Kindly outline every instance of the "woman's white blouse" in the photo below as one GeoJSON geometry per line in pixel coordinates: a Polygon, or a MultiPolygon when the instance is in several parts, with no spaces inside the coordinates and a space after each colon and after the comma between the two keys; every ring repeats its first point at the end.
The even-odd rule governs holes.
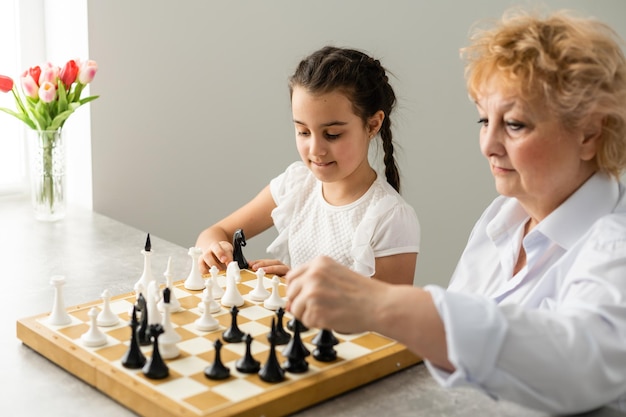
{"type": "Polygon", "coordinates": [[[446,330],[448,355],[456,370],[452,375],[426,363],[434,377],[445,386],[472,385],[493,396],[515,401],[530,407],[555,413],[581,412],[610,403],[623,407],[626,403],[626,201],[624,185],[598,172],[559,207],[535,227],[522,241],[527,257],[527,265],[513,277],[513,269],[517,258],[524,225],[529,217],[515,199],[499,197],[488,207],[474,228],[447,290],[434,286],[425,287],[432,295],[446,330]]]}
{"type": "Polygon", "coordinates": [[[404,253],[415,253],[419,252],[420,230],[416,213],[388,183],[378,177],[367,192],[356,201],[344,206],[332,206],[323,199],[322,184],[300,160],[292,164],[280,175],[270,182],[270,189],[277,206],[272,213],[274,224],[278,231],[278,236],[267,249],[268,252],[286,264],[294,267],[307,262],[319,255],[327,255],[346,266],[366,276],[372,276],[375,272],[375,258],[404,253]]]}

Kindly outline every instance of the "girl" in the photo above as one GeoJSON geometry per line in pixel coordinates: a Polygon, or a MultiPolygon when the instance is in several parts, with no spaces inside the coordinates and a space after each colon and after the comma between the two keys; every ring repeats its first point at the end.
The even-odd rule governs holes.
{"type": "Polygon", "coordinates": [[[255,270],[262,267],[267,274],[284,275],[290,268],[307,262],[319,255],[326,255],[367,277],[384,277],[387,282],[412,284],[419,245],[419,223],[414,210],[399,196],[400,182],[397,166],[394,159],[390,115],[396,101],[395,94],[379,61],[356,50],[330,47],[322,48],[300,62],[289,83],[297,147],[301,160],[290,165],[282,174],[275,178],[252,200],[225,218],[200,233],[196,245],[203,250],[200,268],[204,274],[213,264],[222,269],[233,259],[232,235],[238,229],[243,229],[247,237],[253,237],[274,225],[280,234],[267,250],[275,258],[249,261],[250,269],[255,270]],[[386,181],[379,177],[368,161],[369,144],[377,136],[383,143],[386,181]]]}

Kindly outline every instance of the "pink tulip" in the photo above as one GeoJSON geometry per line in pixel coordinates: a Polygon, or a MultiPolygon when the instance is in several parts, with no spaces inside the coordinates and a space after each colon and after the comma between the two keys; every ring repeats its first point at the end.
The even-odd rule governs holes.
{"type": "Polygon", "coordinates": [[[40,71],[36,71],[32,72],[29,70],[23,73],[21,77],[21,82],[22,88],[26,96],[34,99],[38,97],[39,93],[39,85],[33,77],[33,72],[36,76],[40,71]]]}
{"type": "Polygon", "coordinates": [[[96,61],[88,60],[80,63],[78,74],[78,79],[81,84],[86,85],[92,81],[98,69],[96,61]]]}
{"type": "Polygon", "coordinates": [[[38,66],[33,66],[35,67],[31,67],[21,76],[23,77],[27,74],[31,76],[38,88],[39,84],[39,80],[42,72],[40,67],[38,66]]]}
{"type": "Polygon", "coordinates": [[[60,77],[66,89],[69,90],[71,85],[73,84],[77,77],[78,73],[78,66],[74,60],[69,60],[63,68],[60,73],[60,77]]]}
{"type": "Polygon", "coordinates": [[[41,85],[39,89],[39,98],[45,103],[49,103],[53,101],[56,97],[56,85],[48,81],[44,81],[41,85]]]}
{"type": "Polygon", "coordinates": [[[43,66],[41,74],[39,80],[39,84],[41,87],[43,83],[47,81],[56,85],[60,70],[59,67],[55,66],[50,63],[48,63],[43,66]]]}
{"type": "Polygon", "coordinates": [[[0,75],[0,91],[4,92],[8,92],[12,90],[14,84],[12,79],[8,76],[0,75]]]}

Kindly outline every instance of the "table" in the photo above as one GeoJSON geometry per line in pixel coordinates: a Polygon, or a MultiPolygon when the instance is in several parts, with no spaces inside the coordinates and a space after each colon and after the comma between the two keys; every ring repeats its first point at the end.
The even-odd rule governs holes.
{"type": "MultiPolygon", "coordinates": [[[[2,367],[3,381],[0,396],[2,415],[18,416],[106,416],[127,417],[135,414],[25,346],[15,337],[15,324],[18,319],[51,311],[54,291],[49,283],[51,275],[64,275],[67,280],[63,293],[66,307],[99,299],[104,288],[115,294],[130,292],[143,269],[142,249],[147,231],[142,231],[107,217],[79,207],[69,207],[65,220],[52,223],[39,222],[33,218],[28,199],[20,196],[0,197],[0,265],[3,273],[4,295],[0,304],[0,331],[2,343],[2,367]]],[[[472,416],[539,417],[548,415],[505,402],[496,402],[479,392],[469,389],[443,389],[433,380],[424,366],[420,364],[297,413],[298,417],[327,416],[343,417],[360,415],[381,416],[472,416]]],[[[186,249],[151,234],[153,253],[153,272],[165,271],[168,255],[172,258],[172,271],[188,271],[190,259],[186,249]]],[[[626,416],[608,407],[585,415],[600,417],[626,416]]]]}

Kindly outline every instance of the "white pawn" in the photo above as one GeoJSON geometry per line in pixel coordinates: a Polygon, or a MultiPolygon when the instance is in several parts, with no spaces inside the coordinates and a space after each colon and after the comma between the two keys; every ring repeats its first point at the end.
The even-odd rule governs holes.
{"type": "Polygon", "coordinates": [[[188,249],[188,254],[192,259],[192,263],[190,272],[184,283],[184,288],[191,290],[201,290],[205,288],[205,283],[199,269],[198,260],[202,253],[202,249],[198,247],[192,247],[188,249]]]}
{"type": "Polygon", "coordinates": [[[162,316],[157,307],[157,304],[160,298],[159,290],[157,282],[153,280],[147,290],[146,301],[148,317],[149,324],[156,324],[162,322],[162,316]]]}
{"type": "Polygon", "coordinates": [[[211,284],[213,297],[216,299],[221,299],[224,294],[224,289],[220,286],[218,280],[219,270],[214,264],[210,269],[209,271],[211,275],[210,281],[209,283],[211,284]]]}
{"type": "MultiPolygon", "coordinates": [[[[171,255],[168,260],[166,271],[164,273],[166,280],[166,287],[170,289],[171,293],[170,296],[170,306],[169,308],[171,313],[177,312],[182,310],[181,305],[175,294],[173,286],[173,280],[171,272],[171,255]]],[[[163,306],[164,302],[162,298],[157,306],[159,311],[163,311],[163,306]]]]}
{"type": "MultiPolygon", "coordinates": [[[[239,291],[237,285],[235,275],[234,273],[228,274],[227,272],[226,281],[226,287],[225,292],[221,299],[221,305],[228,307],[236,306],[238,307],[244,304],[244,300],[239,291]]],[[[234,269],[230,266],[233,264],[238,268],[237,261],[233,261],[229,263],[227,268],[234,269]]]]}
{"type": "Polygon", "coordinates": [[[218,306],[211,294],[211,288],[209,287],[204,290],[202,299],[203,309],[203,315],[194,322],[195,326],[198,330],[205,331],[211,331],[216,329],[219,327],[219,323],[211,314],[211,303],[215,303],[220,310],[219,304],[218,306]]]}
{"type": "Polygon", "coordinates": [[[256,272],[257,279],[255,288],[251,291],[249,293],[250,298],[255,301],[262,301],[266,299],[270,296],[270,292],[265,288],[264,283],[264,279],[265,273],[263,268],[259,268],[256,272]]]}
{"type": "Polygon", "coordinates": [[[270,297],[264,301],[264,307],[271,310],[277,310],[281,307],[285,308],[286,302],[279,294],[279,287],[280,281],[278,277],[274,276],[272,279],[272,285],[273,289],[270,297]]]}
{"type": "Polygon", "coordinates": [[[241,281],[241,271],[239,267],[238,262],[234,261],[232,261],[227,265],[226,276],[232,275],[233,276],[236,283],[240,283],[241,281]]]}
{"type": "Polygon", "coordinates": [[[58,275],[51,277],[50,284],[55,288],[54,300],[52,310],[47,320],[48,324],[55,325],[66,325],[72,322],[71,316],[66,312],[64,305],[62,288],[66,281],[64,276],[58,275]]]}
{"type": "Polygon", "coordinates": [[[103,302],[103,308],[100,312],[97,317],[97,325],[107,327],[113,326],[119,323],[119,317],[111,311],[110,302],[111,297],[109,292],[106,288],[101,295],[103,302]]]}
{"type": "Polygon", "coordinates": [[[107,341],[106,335],[98,328],[97,323],[97,317],[99,313],[99,309],[96,307],[92,307],[88,314],[90,318],[90,327],[88,331],[81,335],[81,340],[85,346],[93,347],[105,345],[107,341]]]}
{"type": "Polygon", "coordinates": [[[159,352],[164,360],[174,358],[180,355],[180,351],[177,345],[182,339],[180,335],[176,332],[171,323],[170,316],[171,289],[165,287],[164,292],[163,302],[164,312],[162,320],[163,332],[158,339],[159,347],[159,352]]]}
{"type": "Polygon", "coordinates": [[[212,294],[212,288],[210,284],[208,284],[203,291],[203,296],[202,301],[199,302],[197,306],[200,312],[204,312],[206,304],[204,299],[209,296],[209,313],[216,313],[221,310],[221,306],[215,300],[212,294]]]}

